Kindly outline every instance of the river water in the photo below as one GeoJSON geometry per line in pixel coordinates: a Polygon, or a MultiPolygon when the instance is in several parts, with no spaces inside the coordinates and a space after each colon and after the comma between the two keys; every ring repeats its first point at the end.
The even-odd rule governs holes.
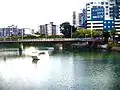
{"type": "Polygon", "coordinates": [[[40,48],[40,46],[32,46],[28,47],[24,47],[23,51],[21,51],[17,48],[7,48],[9,47],[0,48],[0,90],[120,90],[120,53],[114,52],[110,52],[101,50],[97,50],[83,49],[85,48],[80,49],[68,50],[69,49],[63,50],[55,50],[53,49],[55,48],[51,47],[40,48]],[[49,53],[40,56],[40,60],[33,60],[31,56],[33,55],[32,52],[37,51],[41,51],[41,50],[49,53]]]}

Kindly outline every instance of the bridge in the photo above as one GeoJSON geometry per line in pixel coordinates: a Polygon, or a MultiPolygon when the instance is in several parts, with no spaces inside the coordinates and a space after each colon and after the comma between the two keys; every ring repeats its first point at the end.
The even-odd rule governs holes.
{"type": "Polygon", "coordinates": [[[44,42],[42,43],[48,42],[53,43],[66,42],[91,42],[95,40],[96,39],[90,38],[41,38],[37,39],[30,39],[16,40],[6,40],[0,41],[0,43],[32,43],[37,42],[39,43],[44,42]]]}

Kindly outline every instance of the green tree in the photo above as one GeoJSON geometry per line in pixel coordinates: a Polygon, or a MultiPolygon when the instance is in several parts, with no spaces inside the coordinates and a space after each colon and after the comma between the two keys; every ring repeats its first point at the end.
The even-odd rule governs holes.
{"type": "Polygon", "coordinates": [[[99,37],[100,32],[96,30],[92,30],[92,37],[99,37]]]}
{"type": "Polygon", "coordinates": [[[79,29],[74,33],[74,37],[78,37],[83,38],[92,36],[91,35],[91,30],[83,29],[79,29]]]}
{"type": "Polygon", "coordinates": [[[79,29],[72,35],[75,37],[83,38],[88,37],[90,37],[91,33],[91,31],[86,29],[79,29]]]}
{"type": "Polygon", "coordinates": [[[84,29],[79,29],[74,33],[74,37],[92,37],[90,36],[95,37],[99,37],[100,32],[96,30],[84,29]]]}
{"type": "Polygon", "coordinates": [[[108,31],[104,30],[103,31],[103,35],[105,44],[108,44],[108,38],[110,37],[110,33],[108,31]]]}
{"type": "Polygon", "coordinates": [[[90,37],[91,35],[91,30],[87,29],[84,29],[84,34],[86,37],[90,37]]]}
{"type": "Polygon", "coordinates": [[[65,22],[61,24],[60,25],[60,30],[62,34],[66,37],[71,37],[71,31],[72,33],[76,31],[76,29],[73,25],[72,27],[69,22],[65,22]]]}
{"type": "Polygon", "coordinates": [[[115,38],[116,30],[114,29],[112,30],[110,30],[110,34],[113,40],[114,43],[115,38]]]}

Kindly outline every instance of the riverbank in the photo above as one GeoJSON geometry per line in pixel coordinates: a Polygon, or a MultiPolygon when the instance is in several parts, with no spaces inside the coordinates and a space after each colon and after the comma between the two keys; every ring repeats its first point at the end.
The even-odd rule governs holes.
{"type": "Polygon", "coordinates": [[[113,47],[112,46],[111,51],[115,51],[120,52],[120,47],[113,47]]]}
{"type": "Polygon", "coordinates": [[[78,43],[76,44],[72,44],[72,48],[93,48],[94,50],[94,48],[107,50],[112,51],[120,52],[120,47],[115,47],[115,46],[111,48],[108,48],[106,43],[106,45],[98,45],[97,47],[95,46],[92,47],[90,46],[86,43],[78,43]]]}

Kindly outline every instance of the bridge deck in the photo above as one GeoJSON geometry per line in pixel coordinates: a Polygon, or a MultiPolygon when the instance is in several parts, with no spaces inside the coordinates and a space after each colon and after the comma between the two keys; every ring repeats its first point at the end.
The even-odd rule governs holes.
{"type": "Polygon", "coordinates": [[[0,41],[0,43],[17,43],[24,42],[22,43],[27,42],[81,42],[92,41],[95,39],[91,38],[42,38],[40,39],[31,39],[17,40],[12,40],[6,41],[8,40],[0,41]]]}

